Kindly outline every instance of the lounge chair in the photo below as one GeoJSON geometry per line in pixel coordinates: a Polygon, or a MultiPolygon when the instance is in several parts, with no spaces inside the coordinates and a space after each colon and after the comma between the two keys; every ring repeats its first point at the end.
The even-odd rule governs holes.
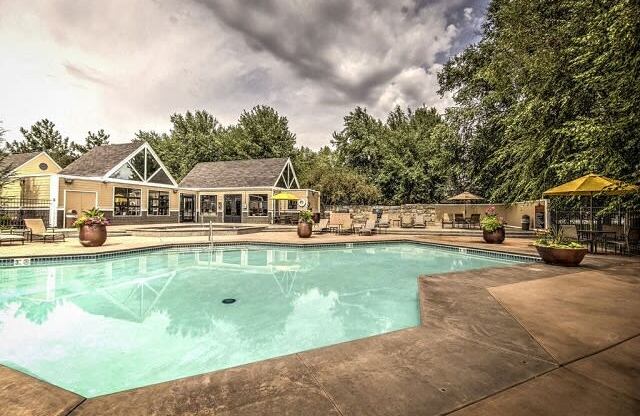
{"type": "Polygon", "coordinates": [[[60,239],[65,242],[65,237],[64,233],[57,231],[52,227],[45,227],[43,220],[39,218],[34,219],[24,219],[24,223],[26,228],[28,228],[31,232],[32,237],[38,237],[42,238],[43,242],[51,241],[54,242],[60,239]]]}
{"type": "Polygon", "coordinates": [[[389,214],[382,214],[378,223],[378,227],[381,228],[389,228],[390,224],[389,214]]]}
{"type": "Polygon", "coordinates": [[[454,226],[456,227],[465,228],[468,224],[464,217],[464,214],[454,214],[454,226]]]}
{"type": "Polygon", "coordinates": [[[413,227],[416,228],[426,228],[426,222],[424,216],[425,215],[417,215],[414,220],[413,227]]]}
{"type": "Polygon", "coordinates": [[[443,216],[441,222],[441,227],[444,229],[445,224],[450,225],[452,229],[454,227],[454,223],[452,219],[451,221],[449,214],[447,213],[443,213],[443,216]]]}
{"type": "Polygon", "coordinates": [[[13,234],[13,230],[11,227],[10,229],[0,230],[0,245],[2,245],[2,243],[7,243],[20,242],[24,245],[25,238],[23,235],[13,234]]]}
{"type": "Polygon", "coordinates": [[[393,215],[389,215],[389,219],[391,227],[394,227],[397,222],[398,227],[399,226],[401,225],[401,218],[399,214],[391,214],[393,215]]]}
{"type": "Polygon", "coordinates": [[[354,231],[353,226],[353,220],[349,217],[350,218],[345,218],[342,224],[340,229],[340,233],[344,233],[349,234],[353,232],[354,231]]]}
{"type": "Polygon", "coordinates": [[[471,214],[471,216],[469,222],[469,226],[472,227],[476,227],[480,228],[480,214],[471,214]]]}
{"type": "Polygon", "coordinates": [[[328,225],[329,219],[320,219],[319,222],[314,224],[313,227],[312,232],[317,233],[323,233],[327,231],[328,231],[328,225]]]}
{"type": "Polygon", "coordinates": [[[413,219],[411,215],[407,214],[403,214],[402,216],[401,214],[401,228],[411,228],[413,225],[413,219]]]}
{"type": "Polygon", "coordinates": [[[363,227],[359,229],[359,234],[362,235],[364,234],[371,235],[376,232],[376,227],[375,220],[371,219],[368,219],[363,227]]]}

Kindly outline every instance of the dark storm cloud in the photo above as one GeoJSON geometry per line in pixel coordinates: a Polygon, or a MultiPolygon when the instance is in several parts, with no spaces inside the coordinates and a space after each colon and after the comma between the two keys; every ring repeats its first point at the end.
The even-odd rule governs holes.
{"type": "Polygon", "coordinates": [[[378,88],[390,82],[407,67],[432,65],[438,53],[446,54],[459,30],[452,19],[448,20],[447,15],[453,16],[452,10],[462,10],[471,0],[412,1],[402,2],[378,1],[355,1],[333,0],[309,3],[277,0],[252,0],[240,2],[233,0],[200,0],[219,20],[244,36],[247,45],[257,52],[266,51],[291,66],[299,76],[324,83],[331,87],[346,100],[363,101],[372,99],[378,88]]]}
{"type": "Polygon", "coordinates": [[[202,108],[214,114],[223,124],[235,123],[242,110],[261,104],[272,106],[288,118],[300,144],[317,148],[328,143],[332,132],[340,129],[343,116],[357,105],[366,106],[376,117],[384,117],[395,105],[415,107],[425,104],[443,110],[451,101],[438,95],[437,73],[449,57],[477,38],[487,0],[327,0],[311,1],[285,0],[179,0],[79,2],[75,0],[32,0],[27,8],[22,0],[1,0],[0,39],[4,65],[0,65],[0,106],[5,127],[14,133],[43,117],[53,119],[65,135],[80,137],[88,130],[105,127],[116,142],[130,140],[138,129],[169,130],[169,114],[202,108]]]}

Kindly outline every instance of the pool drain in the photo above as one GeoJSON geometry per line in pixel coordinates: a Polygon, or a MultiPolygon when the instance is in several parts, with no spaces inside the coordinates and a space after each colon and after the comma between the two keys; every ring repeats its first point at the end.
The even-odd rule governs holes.
{"type": "Polygon", "coordinates": [[[236,302],[236,299],[232,298],[225,298],[227,299],[223,299],[222,302],[224,304],[231,304],[236,302]]]}

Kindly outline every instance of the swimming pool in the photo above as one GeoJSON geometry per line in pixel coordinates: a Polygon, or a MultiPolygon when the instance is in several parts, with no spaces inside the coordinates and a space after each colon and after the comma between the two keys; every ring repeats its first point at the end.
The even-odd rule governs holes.
{"type": "Polygon", "coordinates": [[[20,267],[0,267],[0,363],[87,397],[91,397],[265,359],[418,325],[417,275],[510,265],[516,261],[464,253],[411,243],[389,243],[328,247],[299,247],[258,246],[169,249],[107,258],[20,267]]]}

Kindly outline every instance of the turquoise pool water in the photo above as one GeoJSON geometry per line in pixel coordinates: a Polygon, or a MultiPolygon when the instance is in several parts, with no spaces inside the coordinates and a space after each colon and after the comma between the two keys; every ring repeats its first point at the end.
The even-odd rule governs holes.
{"type": "Polygon", "coordinates": [[[513,262],[443,250],[414,244],[378,244],[320,248],[234,247],[159,251],[92,261],[40,266],[0,268],[0,363],[88,397],[100,395],[220,369],[418,325],[417,275],[507,265],[513,262]],[[223,299],[236,299],[235,303],[224,304],[223,299]]]}

